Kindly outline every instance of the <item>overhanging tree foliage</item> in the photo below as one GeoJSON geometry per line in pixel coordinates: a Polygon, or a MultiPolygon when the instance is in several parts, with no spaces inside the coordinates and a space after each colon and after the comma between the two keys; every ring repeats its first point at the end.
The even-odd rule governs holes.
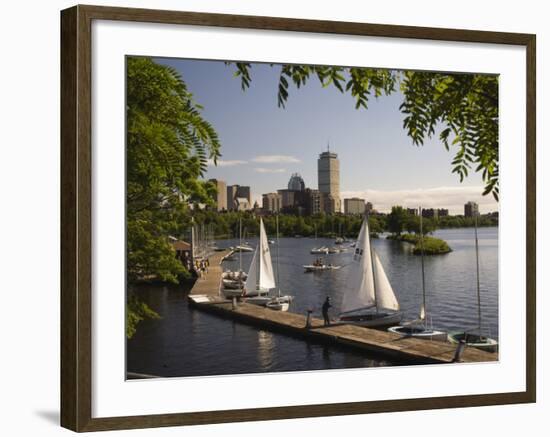
{"type": "MultiPolygon", "coordinates": [[[[169,235],[180,236],[190,225],[190,213],[188,205],[195,202],[209,203],[215,189],[213,185],[200,179],[206,169],[208,159],[216,160],[220,155],[220,144],[215,130],[200,114],[201,107],[195,103],[191,94],[177,71],[169,67],[157,64],[148,58],[127,58],[127,143],[126,160],[127,182],[126,204],[127,234],[127,277],[129,283],[144,279],[157,279],[170,282],[178,282],[178,278],[190,274],[175,257],[175,253],[168,240],[169,235]]],[[[130,338],[135,331],[135,325],[145,317],[151,318],[155,313],[144,304],[129,296],[127,307],[127,334],[130,338]]]]}
{"type": "MultiPolygon", "coordinates": [[[[405,98],[399,109],[404,115],[404,126],[414,145],[421,146],[427,138],[431,138],[439,131],[439,138],[447,150],[455,150],[452,171],[458,175],[461,183],[471,170],[481,172],[485,184],[484,195],[491,193],[498,200],[499,187],[498,126],[498,77],[493,75],[471,74],[452,74],[350,67],[350,68],[328,66],[288,65],[281,65],[277,96],[278,105],[283,108],[288,101],[290,84],[294,84],[298,88],[305,85],[310,78],[316,77],[324,87],[335,86],[341,93],[348,93],[354,98],[356,109],[367,109],[370,98],[395,93],[399,87],[405,98]]],[[[250,86],[252,66],[248,63],[236,63],[235,75],[241,79],[241,85],[244,90],[250,86]]]]}
{"type": "Polygon", "coordinates": [[[201,117],[200,110],[177,71],[169,67],[157,64],[147,58],[129,58],[127,65],[127,267],[129,282],[145,277],[155,277],[164,281],[177,282],[177,274],[186,274],[183,266],[175,259],[174,252],[167,239],[168,235],[178,235],[189,227],[190,219],[188,204],[196,202],[208,203],[215,188],[212,184],[199,180],[207,168],[207,159],[217,159],[220,154],[220,144],[216,133],[211,125],[201,117]]]}

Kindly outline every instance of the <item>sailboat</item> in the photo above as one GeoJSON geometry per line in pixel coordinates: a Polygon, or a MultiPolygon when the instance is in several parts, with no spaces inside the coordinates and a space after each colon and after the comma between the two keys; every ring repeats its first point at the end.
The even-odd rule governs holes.
{"type": "Polygon", "coordinates": [[[329,252],[329,248],[325,246],[320,246],[322,247],[316,247],[311,249],[310,252],[312,254],[328,254],[329,252]]]}
{"type": "Polygon", "coordinates": [[[402,318],[402,314],[399,310],[399,304],[379,258],[375,251],[371,248],[368,221],[368,216],[366,215],[361,226],[353,258],[348,275],[347,290],[343,297],[339,319],[340,323],[355,324],[370,327],[380,328],[399,324],[402,318]]]}
{"type": "Polygon", "coordinates": [[[428,326],[428,321],[426,301],[425,273],[424,264],[424,243],[422,221],[422,208],[419,208],[420,226],[421,265],[422,279],[422,302],[418,319],[404,323],[398,326],[393,326],[387,330],[404,336],[441,341],[447,341],[447,332],[436,330],[428,326]]]}
{"type": "Polygon", "coordinates": [[[279,240],[279,231],[278,214],[276,217],[277,247],[276,267],[277,277],[277,296],[271,299],[266,305],[267,308],[277,311],[288,311],[291,302],[293,297],[291,296],[284,296],[281,294],[280,283],[280,278],[279,271],[280,273],[279,260],[279,249],[280,245],[279,240]]]}
{"type": "MultiPolygon", "coordinates": [[[[315,247],[310,250],[310,253],[313,254],[328,254],[329,250],[328,247],[324,246],[318,246],[320,247],[315,247]]],[[[315,241],[317,244],[317,228],[315,224],[315,241]]]]}
{"type": "Polygon", "coordinates": [[[476,262],[477,306],[478,308],[478,323],[476,329],[471,330],[478,333],[472,333],[471,331],[457,332],[450,332],[447,339],[452,343],[457,344],[463,342],[468,346],[474,347],[478,349],[490,352],[498,352],[498,341],[494,339],[484,336],[481,333],[482,320],[481,305],[481,299],[479,273],[479,250],[478,243],[477,220],[477,215],[474,216],[475,236],[476,262]]]}
{"type": "MultiPolygon", "coordinates": [[[[235,252],[239,253],[239,271],[233,271],[227,270],[222,275],[222,283],[224,291],[224,295],[227,297],[239,296],[241,294],[244,282],[247,278],[247,274],[242,269],[242,250],[237,250],[231,246],[231,251],[225,259],[231,259],[231,257],[235,252]]],[[[242,219],[239,217],[239,247],[242,246],[242,219]]]]}
{"type": "MultiPolygon", "coordinates": [[[[260,234],[259,245],[256,247],[242,294],[242,296],[246,298],[248,303],[260,305],[265,305],[269,302],[273,301],[274,297],[269,295],[269,290],[276,288],[275,279],[269,245],[264,225],[262,219],[260,219],[260,234]]],[[[287,300],[292,297],[286,296],[287,300]]]]}

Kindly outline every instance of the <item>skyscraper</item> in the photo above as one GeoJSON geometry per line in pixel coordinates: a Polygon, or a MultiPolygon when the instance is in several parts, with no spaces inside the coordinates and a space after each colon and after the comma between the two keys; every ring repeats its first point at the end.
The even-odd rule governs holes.
{"type": "Polygon", "coordinates": [[[340,172],[339,162],[337,154],[328,150],[319,155],[318,164],[318,187],[320,192],[323,193],[326,198],[324,209],[326,213],[341,212],[340,187],[340,180],[339,176],[340,172]]]}
{"type": "Polygon", "coordinates": [[[304,191],[305,189],[305,183],[302,177],[297,173],[293,173],[288,183],[288,190],[295,191],[304,191]]]}
{"type": "Polygon", "coordinates": [[[466,217],[470,217],[479,216],[479,210],[478,205],[476,202],[470,201],[464,205],[464,216],[466,217]]]}
{"type": "Polygon", "coordinates": [[[237,192],[238,186],[236,185],[228,185],[227,188],[227,209],[230,211],[236,210],[235,199],[237,196],[237,192]]]}
{"type": "Polygon", "coordinates": [[[227,196],[227,186],[225,182],[217,179],[210,179],[210,182],[214,183],[217,189],[217,193],[214,199],[216,202],[216,207],[217,211],[222,211],[228,209],[227,196]]]}

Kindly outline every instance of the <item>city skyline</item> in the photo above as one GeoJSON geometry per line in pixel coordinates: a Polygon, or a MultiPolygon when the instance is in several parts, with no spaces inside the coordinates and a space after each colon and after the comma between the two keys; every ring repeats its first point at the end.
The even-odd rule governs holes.
{"type": "Polygon", "coordinates": [[[171,66],[179,71],[196,101],[204,106],[203,116],[210,121],[219,134],[222,145],[222,156],[216,167],[210,161],[205,179],[215,178],[225,181],[227,185],[243,185],[251,187],[251,203],[262,203],[262,194],[273,192],[285,187],[292,173],[300,173],[308,187],[317,188],[317,156],[329,148],[338,154],[340,162],[340,199],[359,197],[371,202],[378,211],[387,212],[395,205],[430,208],[447,208],[453,214],[461,214],[466,201],[478,202],[481,213],[498,210],[498,203],[490,196],[482,196],[483,183],[479,174],[473,173],[461,184],[456,174],[451,173],[452,152],[447,152],[439,142],[437,133],[421,147],[414,146],[402,127],[403,117],[398,108],[402,98],[400,93],[369,100],[369,110],[355,110],[352,98],[332,88],[323,89],[313,78],[305,87],[298,89],[291,86],[289,100],[285,109],[277,108],[276,95],[279,69],[262,64],[253,64],[251,88],[243,93],[238,79],[234,78],[230,67],[219,61],[156,59],[161,63],[171,66]]]}

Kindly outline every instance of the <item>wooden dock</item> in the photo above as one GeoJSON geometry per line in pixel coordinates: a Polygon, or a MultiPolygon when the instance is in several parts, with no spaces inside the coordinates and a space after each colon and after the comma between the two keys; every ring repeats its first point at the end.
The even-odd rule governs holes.
{"type": "Polygon", "coordinates": [[[208,273],[205,274],[197,279],[191,291],[190,295],[199,295],[211,297],[216,297],[220,296],[220,288],[223,269],[221,263],[223,259],[229,252],[229,250],[215,252],[208,258],[209,262],[208,273]]]}
{"type": "MultiPolygon", "coordinates": [[[[256,305],[240,302],[234,307],[233,303],[220,296],[220,285],[223,269],[220,263],[226,252],[217,252],[210,260],[209,270],[204,279],[197,280],[189,296],[189,301],[195,308],[255,326],[287,334],[308,340],[344,346],[363,351],[396,362],[406,364],[427,364],[452,363],[455,356],[456,346],[450,343],[401,336],[394,333],[354,325],[338,324],[323,327],[323,321],[318,318],[311,318],[310,328],[306,328],[306,315],[276,311],[256,305]]],[[[470,347],[466,347],[460,357],[460,362],[489,362],[498,360],[498,354],[486,352],[470,347]]]]}

